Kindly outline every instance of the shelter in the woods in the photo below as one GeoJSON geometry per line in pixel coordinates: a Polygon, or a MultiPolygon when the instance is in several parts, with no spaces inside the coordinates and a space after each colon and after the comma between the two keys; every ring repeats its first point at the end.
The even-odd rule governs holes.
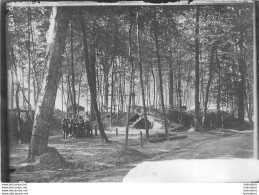
{"type": "Polygon", "coordinates": [[[142,115],[140,113],[136,112],[132,114],[129,119],[129,122],[132,123],[139,119],[142,115]]]}
{"type": "MultiPolygon", "coordinates": [[[[73,106],[71,105],[67,107],[67,113],[68,117],[72,117],[73,113],[73,106]]],[[[77,112],[80,111],[78,112],[85,111],[85,108],[84,107],[77,104],[76,107],[77,112]]]]}
{"type": "MultiPolygon", "coordinates": [[[[163,125],[160,123],[154,120],[154,118],[148,115],[147,116],[147,123],[148,129],[157,129],[162,127],[163,125]]],[[[132,128],[133,127],[137,129],[145,129],[145,120],[144,115],[142,115],[132,124],[132,128]]]]}

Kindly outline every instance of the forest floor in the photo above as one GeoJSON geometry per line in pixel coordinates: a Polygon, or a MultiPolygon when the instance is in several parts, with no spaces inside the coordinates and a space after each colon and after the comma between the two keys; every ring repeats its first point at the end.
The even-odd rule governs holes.
{"type": "MultiPolygon", "coordinates": [[[[187,138],[161,142],[157,143],[144,143],[144,148],[141,147],[140,136],[140,130],[136,129],[130,129],[129,137],[128,148],[125,148],[125,127],[118,127],[118,135],[116,135],[115,126],[111,129],[106,131],[107,136],[112,143],[108,144],[102,143],[99,135],[90,138],[74,139],[63,139],[60,130],[53,130],[49,139],[49,147],[55,147],[64,158],[64,160],[69,163],[60,168],[46,168],[42,169],[32,168],[28,164],[26,160],[28,152],[28,144],[15,144],[10,147],[10,168],[15,169],[10,177],[12,182],[17,182],[21,181],[28,182],[116,182],[121,182],[127,173],[139,163],[145,161],[156,161],[176,159],[197,159],[230,158],[253,158],[253,131],[247,131],[237,132],[229,131],[207,132],[177,132],[176,135],[187,135],[187,138]]],[[[158,132],[150,130],[150,134],[155,134],[158,132]]],[[[160,132],[164,132],[161,128],[160,132]]]]}

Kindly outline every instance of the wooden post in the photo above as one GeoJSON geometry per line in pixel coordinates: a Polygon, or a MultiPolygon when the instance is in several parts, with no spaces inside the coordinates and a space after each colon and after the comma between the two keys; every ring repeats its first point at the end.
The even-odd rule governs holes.
{"type": "Polygon", "coordinates": [[[118,128],[116,128],[116,134],[118,137],[118,128]]]}
{"type": "Polygon", "coordinates": [[[141,146],[143,149],[143,144],[142,131],[140,131],[140,136],[141,142],[141,146]]]}
{"type": "Polygon", "coordinates": [[[97,133],[97,127],[95,125],[95,136],[99,135],[97,133]]]}

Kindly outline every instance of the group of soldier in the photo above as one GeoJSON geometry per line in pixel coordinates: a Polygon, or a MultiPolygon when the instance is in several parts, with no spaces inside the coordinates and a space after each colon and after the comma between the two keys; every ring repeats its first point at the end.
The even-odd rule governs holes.
{"type": "Polygon", "coordinates": [[[91,126],[89,121],[84,121],[82,117],[82,116],[75,117],[75,115],[72,115],[72,118],[64,118],[62,121],[62,126],[63,138],[65,139],[69,137],[72,138],[80,138],[89,137],[91,134],[91,126]]]}

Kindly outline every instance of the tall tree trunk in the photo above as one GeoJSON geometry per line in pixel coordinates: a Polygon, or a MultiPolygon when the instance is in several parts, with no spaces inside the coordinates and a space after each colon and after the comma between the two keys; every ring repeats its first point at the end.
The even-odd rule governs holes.
{"type": "Polygon", "coordinates": [[[77,112],[78,110],[78,116],[79,114],[79,107],[80,103],[81,89],[81,85],[82,79],[83,71],[81,71],[79,82],[78,96],[78,101],[77,106],[78,104],[77,112]]]}
{"type": "Polygon", "coordinates": [[[200,110],[199,93],[199,41],[198,37],[199,33],[199,9],[200,9],[198,5],[196,8],[196,21],[195,36],[196,34],[195,42],[195,46],[196,50],[195,55],[195,59],[196,63],[195,68],[195,78],[196,76],[195,83],[195,131],[198,131],[199,127],[199,116],[200,110]]]}
{"type": "Polygon", "coordinates": [[[220,124],[220,117],[221,119],[220,114],[221,98],[221,84],[222,86],[221,81],[221,70],[220,63],[217,52],[216,53],[217,64],[218,70],[218,87],[217,102],[217,127],[218,127],[222,126],[220,124]]]}
{"type": "Polygon", "coordinates": [[[67,76],[68,90],[68,107],[72,106],[73,109],[73,101],[74,103],[73,98],[71,87],[70,79],[69,72],[67,76]]]}
{"type": "Polygon", "coordinates": [[[142,95],[142,100],[144,112],[144,117],[146,133],[146,140],[149,141],[149,132],[148,128],[147,117],[145,101],[145,94],[143,80],[143,76],[142,63],[141,48],[140,37],[139,20],[139,9],[137,12],[137,35],[138,49],[139,65],[140,75],[140,79],[142,95]]]}
{"type": "Polygon", "coordinates": [[[42,154],[46,152],[47,150],[48,141],[50,124],[49,123],[54,111],[54,108],[59,81],[61,76],[62,56],[64,50],[65,44],[65,40],[67,29],[69,19],[71,14],[70,12],[70,8],[66,7],[53,7],[51,17],[50,26],[47,39],[48,47],[46,54],[47,64],[47,73],[44,80],[42,88],[42,92],[40,95],[36,109],[33,128],[30,146],[28,155],[30,159],[34,159],[34,157],[42,154]]]}
{"type": "Polygon", "coordinates": [[[247,92],[246,103],[247,115],[250,122],[254,121],[252,119],[253,110],[252,109],[252,105],[253,97],[252,88],[251,88],[249,80],[247,80],[247,92]]]}
{"type": "Polygon", "coordinates": [[[128,146],[128,138],[129,124],[130,112],[131,104],[132,94],[132,90],[134,78],[134,66],[132,54],[132,42],[131,38],[132,40],[131,34],[133,23],[133,9],[134,8],[130,9],[130,20],[129,37],[129,50],[130,60],[129,58],[131,65],[131,70],[130,85],[129,96],[127,108],[127,115],[126,132],[126,136],[125,145],[128,146]]]}
{"type": "Polygon", "coordinates": [[[92,45],[90,45],[90,52],[88,52],[87,36],[86,35],[85,26],[83,18],[83,12],[80,8],[79,11],[79,17],[80,25],[82,33],[82,37],[84,54],[85,66],[87,74],[87,78],[91,96],[91,101],[95,114],[102,142],[104,140],[107,144],[109,141],[105,133],[103,125],[101,120],[101,116],[99,111],[96,99],[96,91],[95,64],[95,53],[94,49],[92,45]]]}
{"type": "Polygon", "coordinates": [[[70,25],[71,23],[70,35],[71,35],[70,39],[71,53],[71,67],[72,83],[72,90],[73,100],[72,104],[73,108],[73,113],[76,117],[76,112],[77,114],[76,109],[77,111],[76,104],[76,99],[75,86],[74,71],[74,56],[73,52],[74,54],[73,49],[73,21],[71,17],[70,25]]]}
{"type": "Polygon", "coordinates": [[[112,78],[111,83],[111,92],[110,107],[110,126],[112,126],[112,114],[113,108],[112,110],[114,97],[114,65],[116,48],[117,44],[116,46],[117,38],[117,28],[115,34],[114,39],[114,47],[112,59],[111,64],[112,62],[112,69],[111,80],[112,78]]]}
{"type": "Polygon", "coordinates": [[[238,86],[238,119],[240,123],[243,123],[244,121],[244,114],[245,108],[244,110],[245,96],[246,87],[245,80],[245,67],[244,52],[244,48],[243,44],[244,38],[242,33],[240,31],[240,37],[241,37],[238,43],[240,51],[240,56],[238,60],[238,66],[241,79],[238,86]]]}
{"type": "Polygon", "coordinates": [[[64,85],[63,76],[63,72],[61,77],[62,87],[62,92],[61,90],[62,96],[62,113],[64,109],[63,110],[64,98],[64,85]]]}
{"type": "Polygon", "coordinates": [[[135,87],[135,72],[134,70],[133,80],[132,93],[132,104],[133,110],[135,108],[136,100],[135,87]]]}
{"type": "MultiPolygon", "coordinates": [[[[120,64],[120,72],[119,76],[120,82],[120,106],[121,104],[120,109],[123,113],[124,108],[124,104],[123,106],[124,103],[124,99],[123,96],[124,94],[122,88],[123,87],[122,82],[122,71],[123,57],[120,64]]],[[[124,70],[125,72],[125,69],[124,70]]]]}
{"type": "Polygon", "coordinates": [[[174,96],[173,98],[174,94],[173,92],[174,86],[173,88],[174,83],[173,72],[173,66],[172,51],[172,47],[171,38],[170,41],[170,48],[169,53],[170,51],[169,67],[169,104],[171,109],[173,108],[174,102],[174,96]]]}
{"type": "MultiPolygon", "coordinates": [[[[214,63],[214,55],[215,47],[214,45],[216,44],[213,44],[211,48],[210,55],[210,59],[209,74],[208,82],[206,86],[205,98],[204,105],[204,122],[206,119],[206,117],[208,106],[209,92],[212,80],[213,67],[214,63]]],[[[204,124],[203,125],[204,127],[204,124]]]]}
{"type": "Polygon", "coordinates": [[[105,93],[105,101],[106,111],[108,111],[108,105],[109,89],[109,82],[108,78],[109,72],[108,62],[107,57],[108,59],[107,54],[107,53],[105,50],[105,57],[104,61],[105,60],[103,69],[104,73],[104,83],[105,89],[104,87],[105,93]]]}
{"type": "Polygon", "coordinates": [[[30,90],[31,92],[30,85],[31,69],[31,59],[30,44],[30,33],[31,17],[31,11],[29,6],[28,8],[28,40],[27,44],[28,54],[28,107],[29,111],[31,109],[30,102],[30,90]]]}
{"type": "Polygon", "coordinates": [[[166,116],[164,103],[163,90],[162,75],[161,66],[159,50],[158,38],[159,30],[159,24],[156,17],[156,11],[155,9],[154,23],[155,21],[154,36],[155,38],[156,52],[158,64],[158,68],[160,89],[160,98],[163,114],[164,124],[166,137],[167,141],[169,138],[169,134],[167,126],[167,121],[166,116]]]}
{"type": "Polygon", "coordinates": [[[37,98],[37,85],[35,79],[36,75],[35,77],[35,72],[33,75],[33,92],[34,102],[34,106],[36,106],[37,98]]]}
{"type": "Polygon", "coordinates": [[[178,73],[178,82],[177,80],[178,84],[178,91],[177,89],[178,93],[179,100],[178,98],[179,102],[178,100],[179,105],[178,103],[179,109],[181,109],[182,105],[181,88],[181,80],[180,73],[178,73]]]}
{"type": "Polygon", "coordinates": [[[199,59],[201,67],[200,68],[200,78],[201,76],[200,81],[200,101],[199,99],[200,103],[200,110],[202,106],[203,108],[204,106],[204,74],[203,72],[204,68],[202,60],[203,60],[202,57],[202,43],[200,43],[199,50],[200,48],[199,53],[199,59]]]}
{"type": "Polygon", "coordinates": [[[153,106],[155,109],[155,101],[156,97],[155,99],[156,95],[156,81],[153,68],[153,64],[151,60],[150,59],[151,66],[151,70],[153,81],[153,106]]]}
{"type": "Polygon", "coordinates": [[[111,91],[110,106],[110,126],[112,126],[112,119],[113,105],[113,100],[114,96],[113,98],[114,94],[114,58],[112,61],[112,68],[111,72],[112,70],[111,75],[111,91]]]}

